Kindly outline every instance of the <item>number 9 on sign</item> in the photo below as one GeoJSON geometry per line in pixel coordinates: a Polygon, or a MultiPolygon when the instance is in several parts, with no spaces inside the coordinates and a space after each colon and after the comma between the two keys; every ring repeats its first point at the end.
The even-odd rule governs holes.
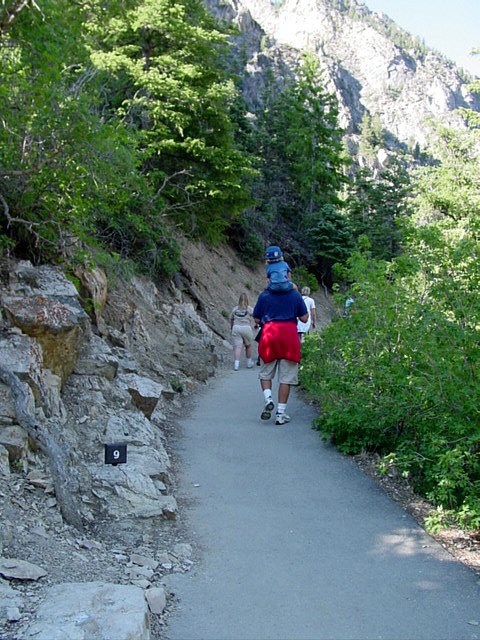
{"type": "Polygon", "coordinates": [[[105,464],[110,464],[114,466],[127,462],[127,443],[116,443],[114,444],[105,444],[105,464]]]}

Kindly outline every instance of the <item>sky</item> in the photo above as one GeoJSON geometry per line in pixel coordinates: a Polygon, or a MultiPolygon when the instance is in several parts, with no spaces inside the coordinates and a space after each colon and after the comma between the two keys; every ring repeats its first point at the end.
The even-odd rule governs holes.
{"type": "Polygon", "coordinates": [[[440,52],[459,66],[480,77],[480,55],[474,56],[469,55],[471,50],[475,48],[480,49],[480,0],[360,0],[372,11],[385,13],[399,26],[414,36],[420,37],[426,45],[440,52]]]}

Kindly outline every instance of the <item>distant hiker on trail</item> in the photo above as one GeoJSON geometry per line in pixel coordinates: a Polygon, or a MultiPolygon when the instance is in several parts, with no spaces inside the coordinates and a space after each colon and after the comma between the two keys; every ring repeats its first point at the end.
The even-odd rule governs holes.
{"type": "Polygon", "coordinates": [[[310,297],[310,288],[306,286],[301,289],[301,293],[304,301],[306,305],[309,316],[307,322],[298,321],[297,326],[297,331],[299,335],[300,341],[302,343],[304,342],[306,333],[309,333],[311,327],[315,328],[316,324],[316,310],[315,303],[314,299],[310,297]]]}
{"type": "Polygon", "coordinates": [[[234,348],[234,370],[238,372],[240,365],[240,361],[243,345],[245,348],[245,353],[247,360],[247,368],[253,367],[252,352],[253,333],[252,324],[252,317],[253,310],[249,303],[246,293],[242,293],[239,298],[238,305],[233,308],[230,317],[230,321],[232,340],[234,348]]]}
{"type": "Polygon", "coordinates": [[[283,260],[283,255],[282,250],[277,246],[273,245],[268,247],[265,253],[267,284],[266,288],[275,291],[286,291],[291,290],[294,286],[291,280],[291,270],[289,264],[283,260]]]}
{"type": "Polygon", "coordinates": [[[291,387],[298,384],[298,367],[301,357],[300,342],[297,331],[297,319],[305,323],[308,319],[308,311],[301,295],[297,290],[292,289],[285,291],[273,291],[267,288],[259,296],[253,311],[253,316],[256,323],[262,327],[258,350],[261,361],[261,367],[259,373],[260,384],[264,395],[264,408],[260,416],[262,420],[269,420],[275,407],[272,396],[272,383],[277,373],[279,382],[277,406],[275,424],[282,425],[289,422],[291,418],[286,414],[286,409],[291,387]]]}
{"type": "Polygon", "coordinates": [[[352,305],[356,302],[353,295],[349,295],[349,296],[346,300],[344,306],[344,317],[346,317],[350,314],[352,305]]]}

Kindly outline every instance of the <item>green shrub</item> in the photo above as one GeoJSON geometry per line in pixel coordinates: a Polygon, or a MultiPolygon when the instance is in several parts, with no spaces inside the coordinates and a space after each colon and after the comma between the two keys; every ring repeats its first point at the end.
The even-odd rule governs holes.
{"type": "MultiPolygon", "coordinates": [[[[354,258],[352,262],[356,297],[355,312],[347,318],[338,318],[304,344],[300,381],[307,393],[319,403],[320,411],[314,426],[345,453],[355,454],[365,450],[376,452],[383,456],[394,455],[396,466],[409,480],[413,487],[462,526],[476,527],[480,519],[480,462],[479,449],[480,417],[478,411],[480,383],[480,342],[477,328],[480,324],[480,309],[473,288],[478,280],[466,272],[454,285],[442,285],[437,273],[440,263],[448,254],[446,245],[430,256],[423,245],[416,272],[411,274],[411,263],[400,261],[396,264],[370,261],[367,256],[354,258]],[[427,283],[427,267],[432,269],[433,280],[427,283]]],[[[468,261],[472,273],[478,268],[474,261],[468,261]]]]}
{"type": "Polygon", "coordinates": [[[319,290],[319,284],[316,276],[309,272],[305,266],[295,267],[292,271],[292,279],[297,285],[299,290],[305,286],[309,287],[312,293],[313,293],[319,290]]]}

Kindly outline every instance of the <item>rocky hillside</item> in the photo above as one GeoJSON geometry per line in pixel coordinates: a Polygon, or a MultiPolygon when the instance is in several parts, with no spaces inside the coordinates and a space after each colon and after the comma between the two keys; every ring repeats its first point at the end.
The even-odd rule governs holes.
{"type": "MultiPolygon", "coordinates": [[[[140,278],[126,280],[111,275],[108,284],[103,272],[78,270],[68,278],[60,269],[50,266],[33,267],[29,262],[3,263],[1,272],[0,401],[0,636],[5,639],[78,637],[87,640],[103,637],[95,632],[115,618],[111,638],[161,639],[163,619],[171,604],[162,580],[167,573],[189,570],[194,560],[194,542],[183,528],[182,515],[175,498],[176,466],[169,453],[169,437],[175,437],[175,417],[189,405],[189,397],[221,369],[232,366],[228,314],[244,291],[253,303],[264,284],[264,268],[248,270],[228,247],[208,251],[206,246],[184,243],[182,266],[174,281],[159,284],[140,278]],[[106,464],[105,445],[126,445],[127,464],[106,464]]],[[[322,293],[318,298],[319,324],[327,323],[334,309],[322,293]]]]}
{"type": "Polygon", "coordinates": [[[428,136],[427,119],[432,118],[452,126],[462,126],[461,121],[455,111],[459,106],[480,110],[480,99],[469,91],[464,75],[456,66],[438,53],[423,46],[419,41],[403,31],[385,15],[373,13],[362,3],[355,0],[286,0],[279,2],[268,0],[204,0],[215,15],[238,26],[241,34],[236,40],[237,54],[245,57],[243,92],[250,110],[254,113],[259,109],[267,76],[272,70],[279,81],[291,73],[302,52],[309,51],[317,55],[323,69],[327,89],[337,95],[341,109],[341,124],[348,133],[351,151],[355,152],[360,123],[365,112],[379,117],[393,144],[426,147],[428,136]]]}
{"type": "MultiPolygon", "coordinates": [[[[179,437],[176,418],[190,406],[194,394],[232,363],[227,315],[245,290],[253,303],[264,284],[264,268],[247,269],[227,246],[209,251],[206,246],[184,243],[182,268],[173,282],[155,284],[143,278],[122,279],[112,275],[108,283],[102,273],[79,270],[73,278],[52,266],[33,267],[29,262],[2,263],[0,273],[0,633],[1,640],[59,640],[63,638],[161,640],[176,597],[166,587],[168,574],[189,571],[196,563],[196,543],[175,498],[178,467],[168,442],[179,437]],[[116,466],[105,463],[105,444],[126,444],[127,462],[116,466]]],[[[421,502],[398,478],[381,476],[381,485],[417,518],[421,502]]],[[[472,541],[458,535],[440,542],[473,568],[472,541]]],[[[316,295],[318,326],[327,324],[336,311],[322,292],[316,295]]],[[[374,462],[363,456],[360,466],[375,476],[374,462]]]]}
{"type": "MultiPolygon", "coordinates": [[[[264,268],[247,269],[229,247],[211,249],[185,241],[181,248],[181,269],[170,282],[155,283],[139,277],[128,278],[79,268],[68,274],[53,266],[34,266],[27,262],[3,262],[0,271],[0,636],[6,640],[73,638],[95,640],[106,627],[114,639],[161,640],[164,616],[173,602],[163,584],[166,573],[188,571],[195,560],[195,541],[189,538],[175,494],[177,470],[169,448],[169,439],[176,436],[175,418],[189,405],[189,397],[225,367],[231,367],[228,315],[243,291],[253,303],[264,284],[264,268]],[[126,455],[126,464],[111,464],[117,454],[126,455]]],[[[426,116],[452,124],[460,124],[454,110],[460,106],[480,107],[456,68],[438,54],[401,46],[391,38],[391,23],[354,0],[287,0],[275,4],[268,0],[205,0],[216,14],[240,26],[235,49],[244,59],[243,93],[253,115],[262,105],[262,92],[271,69],[279,81],[291,74],[303,50],[315,50],[323,67],[328,88],[338,95],[345,128],[354,153],[363,113],[378,114],[394,144],[427,144],[426,116]]],[[[318,325],[326,324],[336,311],[322,292],[316,296],[318,325]]]]}

